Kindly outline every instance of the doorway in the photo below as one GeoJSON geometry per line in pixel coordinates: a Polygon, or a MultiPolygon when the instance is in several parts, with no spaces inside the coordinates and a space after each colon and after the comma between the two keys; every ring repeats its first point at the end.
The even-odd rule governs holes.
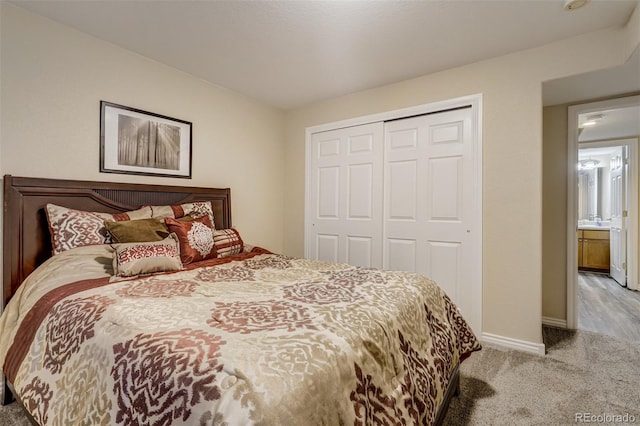
{"type": "Polygon", "coordinates": [[[615,231],[613,239],[608,242],[614,249],[610,254],[616,264],[606,272],[607,278],[612,268],[625,267],[625,278],[618,277],[629,289],[638,290],[638,130],[634,130],[627,134],[619,133],[613,137],[589,131],[589,127],[608,116],[624,113],[640,114],[640,96],[627,97],[578,105],[569,107],[568,126],[568,151],[567,266],[567,327],[573,329],[578,328],[578,261],[585,258],[581,250],[579,225],[596,228],[613,227],[615,231]],[[621,177],[628,186],[621,194],[622,188],[615,189],[609,185],[609,193],[618,191],[617,195],[626,195],[626,200],[618,198],[620,202],[617,208],[608,202],[608,210],[597,210],[596,206],[598,202],[597,187],[601,195],[605,194],[604,173],[600,172],[601,184],[597,183],[597,174],[592,174],[593,184],[596,189],[591,201],[581,202],[579,185],[580,173],[579,165],[593,163],[594,158],[582,158],[583,164],[579,160],[579,149],[583,147],[593,149],[607,149],[618,145],[615,154],[609,155],[609,172],[606,178],[608,184],[613,177],[621,177]],[[587,210],[587,216],[579,218],[580,209],[587,210]],[[615,165],[622,173],[611,173],[615,165]],[[632,137],[621,141],[615,137],[632,137]],[[585,133],[591,133],[591,138],[585,137],[585,133]]]}
{"type": "Polygon", "coordinates": [[[624,139],[598,142],[580,142],[578,158],[578,269],[606,274],[623,287],[627,287],[627,255],[628,223],[638,209],[632,209],[636,185],[632,185],[631,176],[633,172],[629,166],[631,161],[629,157],[635,150],[636,139],[624,139]]]}
{"type": "Polygon", "coordinates": [[[640,330],[636,325],[640,320],[640,292],[627,289],[627,220],[631,218],[627,214],[633,204],[631,193],[637,191],[630,178],[631,172],[629,155],[634,149],[637,139],[624,139],[599,142],[580,142],[578,160],[578,277],[577,300],[577,329],[600,333],[633,342],[640,341],[640,330]]]}

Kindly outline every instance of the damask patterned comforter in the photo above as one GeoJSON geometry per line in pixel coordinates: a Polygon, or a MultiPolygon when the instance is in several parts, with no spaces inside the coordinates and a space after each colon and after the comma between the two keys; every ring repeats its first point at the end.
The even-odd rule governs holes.
{"type": "Polygon", "coordinates": [[[381,271],[275,255],[260,249],[226,258],[206,261],[183,271],[116,281],[110,275],[112,250],[108,245],[73,249],[49,259],[23,283],[0,319],[0,365],[26,407],[41,425],[97,425],[128,424],[172,425],[299,424],[432,424],[454,367],[480,345],[454,305],[436,284],[416,274],[381,271]]]}

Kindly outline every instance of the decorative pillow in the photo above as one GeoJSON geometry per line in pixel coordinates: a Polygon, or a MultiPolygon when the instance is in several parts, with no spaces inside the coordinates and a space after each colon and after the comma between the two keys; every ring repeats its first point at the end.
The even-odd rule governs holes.
{"type": "Polygon", "coordinates": [[[58,254],[66,250],[81,246],[111,243],[110,235],[104,225],[105,221],[118,222],[151,217],[151,209],[146,207],[133,211],[113,214],[76,210],[48,203],[45,208],[52,240],[53,254],[58,254]]]}
{"type": "Polygon", "coordinates": [[[213,231],[211,223],[208,216],[203,216],[189,221],[181,221],[171,218],[166,218],[165,222],[171,232],[176,234],[180,243],[180,252],[182,263],[186,264],[216,257],[216,250],[213,239],[213,231]]]}
{"type": "Polygon", "coordinates": [[[104,221],[104,225],[108,231],[114,243],[125,243],[142,242],[161,241],[169,235],[168,229],[162,218],[149,218],[119,222],[104,221]]]}
{"type": "Polygon", "coordinates": [[[214,242],[218,258],[220,258],[236,254],[243,252],[244,244],[237,229],[214,230],[214,242]]]}
{"type": "Polygon", "coordinates": [[[176,234],[171,234],[166,238],[159,241],[136,243],[113,244],[115,249],[113,263],[114,275],[118,276],[125,277],[161,272],[176,271],[182,269],[182,264],[180,259],[179,242],[176,234]]]}
{"type": "Polygon", "coordinates": [[[188,216],[195,219],[204,216],[208,216],[212,229],[215,229],[214,216],[212,206],[210,201],[203,201],[201,202],[186,203],[177,205],[152,206],[148,206],[151,210],[151,217],[158,218],[172,218],[176,219],[188,216]]]}

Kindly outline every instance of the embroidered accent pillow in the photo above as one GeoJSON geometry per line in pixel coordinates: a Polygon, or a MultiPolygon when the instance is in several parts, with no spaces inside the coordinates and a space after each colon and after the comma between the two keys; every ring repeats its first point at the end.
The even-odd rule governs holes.
{"type": "Polygon", "coordinates": [[[114,243],[124,243],[143,242],[160,241],[166,238],[169,234],[168,229],[162,218],[150,218],[146,219],[142,219],[119,222],[104,221],[104,225],[107,229],[114,243]]]}
{"type": "Polygon", "coordinates": [[[151,210],[151,217],[158,218],[172,218],[176,219],[188,216],[195,219],[204,216],[208,216],[212,229],[215,229],[214,216],[212,206],[210,201],[203,201],[199,202],[187,203],[176,205],[148,206],[151,210]]]}
{"type": "Polygon", "coordinates": [[[104,225],[104,221],[116,222],[147,218],[151,217],[151,209],[146,207],[133,211],[113,214],[96,212],[88,212],[64,207],[49,203],[45,207],[52,243],[53,255],[58,254],[66,250],[87,245],[108,244],[112,242],[109,233],[104,225]]]}
{"type": "Polygon", "coordinates": [[[182,264],[186,264],[216,257],[216,250],[214,245],[212,224],[207,216],[203,216],[189,221],[181,221],[171,218],[166,218],[165,222],[168,227],[170,232],[175,233],[179,239],[182,264]]]}
{"type": "Polygon", "coordinates": [[[177,271],[183,268],[180,258],[179,243],[176,234],[170,234],[168,237],[160,241],[137,243],[133,243],[113,244],[115,250],[114,254],[113,265],[114,275],[122,277],[127,277],[160,272],[177,271]]]}
{"type": "Polygon", "coordinates": [[[219,258],[237,254],[242,252],[244,248],[244,244],[237,229],[230,228],[232,229],[214,230],[214,242],[217,254],[219,258]]]}

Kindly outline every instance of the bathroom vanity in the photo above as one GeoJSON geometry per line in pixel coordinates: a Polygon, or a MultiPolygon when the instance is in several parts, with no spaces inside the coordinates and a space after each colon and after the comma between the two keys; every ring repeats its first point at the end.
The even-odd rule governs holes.
{"type": "Polygon", "coordinates": [[[610,233],[609,229],[594,229],[590,227],[578,228],[578,269],[602,272],[609,272],[610,264],[610,233]]]}

